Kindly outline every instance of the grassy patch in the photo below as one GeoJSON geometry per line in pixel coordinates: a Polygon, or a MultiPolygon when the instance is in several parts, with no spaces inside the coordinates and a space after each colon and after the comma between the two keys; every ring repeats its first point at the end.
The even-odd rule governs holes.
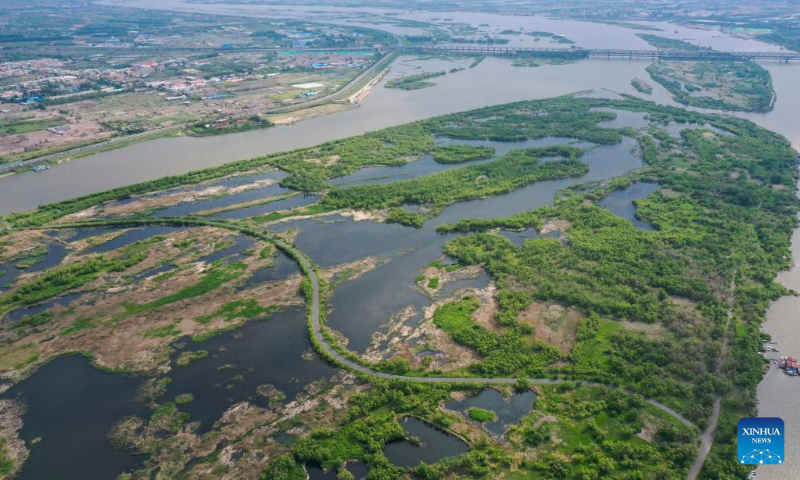
{"type": "Polygon", "coordinates": [[[79,317],[74,320],[73,325],[63,330],[58,334],[62,336],[67,336],[80,331],[97,327],[101,323],[99,319],[90,317],[79,317]]]}
{"type": "Polygon", "coordinates": [[[195,361],[208,357],[209,353],[207,350],[198,350],[196,351],[192,351],[182,352],[176,360],[176,364],[179,366],[186,366],[195,361]]]}
{"type": "Polygon", "coordinates": [[[461,145],[455,144],[450,145],[435,147],[432,153],[434,159],[437,163],[448,164],[463,163],[471,161],[491,158],[495,152],[494,147],[484,146],[461,145]]]}
{"type": "Polygon", "coordinates": [[[227,303],[220,307],[217,311],[212,314],[202,316],[195,318],[195,321],[202,324],[208,324],[215,318],[221,318],[227,322],[239,318],[253,319],[265,317],[274,311],[276,307],[272,306],[263,307],[259,305],[257,301],[253,299],[235,300],[227,303]]]}
{"type": "Polygon", "coordinates": [[[125,316],[143,313],[180,301],[197,297],[203,295],[212,291],[224,284],[238,278],[246,268],[245,264],[238,262],[225,265],[220,262],[205,272],[203,278],[196,284],[185,288],[174,294],[166,296],[145,304],[135,304],[125,303],[125,316]]]}
{"type": "Polygon", "coordinates": [[[0,134],[6,135],[27,133],[44,130],[48,128],[59,126],[65,123],[62,119],[54,118],[50,118],[46,119],[12,119],[0,121],[0,134]]]}
{"type": "Polygon", "coordinates": [[[385,85],[386,88],[393,88],[405,90],[415,90],[430,87],[435,85],[435,83],[427,81],[429,79],[446,75],[446,72],[442,71],[440,72],[433,72],[414,75],[399,78],[388,81],[385,85]]]}
{"type": "Polygon", "coordinates": [[[494,412],[476,407],[473,407],[468,410],[468,416],[472,419],[476,421],[481,423],[495,420],[496,416],[494,412]]]}
{"type": "Polygon", "coordinates": [[[145,330],[141,335],[145,338],[164,338],[176,336],[180,335],[181,331],[179,330],[175,324],[166,325],[157,327],[153,327],[145,330]]]}

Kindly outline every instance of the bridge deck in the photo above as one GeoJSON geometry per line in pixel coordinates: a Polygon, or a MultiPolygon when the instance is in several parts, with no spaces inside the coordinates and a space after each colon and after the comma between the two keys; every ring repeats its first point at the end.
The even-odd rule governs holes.
{"type": "Polygon", "coordinates": [[[574,49],[532,48],[492,46],[456,46],[430,46],[404,47],[400,50],[410,52],[474,53],[488,55],[517,55],[532,54],[555,55],[563,54],[568,56],[646,58],[727,60],[740,59],[756,60],[756,59],[785,61],[800,60],[800,53],[788,51],[782,52],[725,52],[710,50],[684,51],[672,50],[601,49],[574,49]]]}

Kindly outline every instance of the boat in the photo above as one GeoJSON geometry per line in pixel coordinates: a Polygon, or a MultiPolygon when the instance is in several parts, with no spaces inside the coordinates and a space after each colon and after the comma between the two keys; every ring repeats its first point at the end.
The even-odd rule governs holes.
{"type": "Polygon", "coordinates": [[[798,376],[798,369],[800,366],[797,359],[793,357],[782,356],[778,363],[779,368],[783,369],[786,374],[792,376],[798,376]]]}

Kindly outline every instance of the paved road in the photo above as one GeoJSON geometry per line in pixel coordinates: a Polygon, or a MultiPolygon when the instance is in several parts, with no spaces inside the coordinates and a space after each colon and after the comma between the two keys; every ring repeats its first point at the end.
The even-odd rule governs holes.
{"type": "MultiPolygon", "coordinates": [[[[23,168],[31,167],[38,164],[76,154],[99,149],[122,142],[126,142],[141,137],[154,135],[186,127],[187,125],[181,124],[156,129],[136,134],[114,137],[108,140],[89,145],[42,156],[23,161],[0,165],[0,174],[23,168]]],[[[345,96],[358,86],[369,76],[381,68],[385,68],[391,61],[394,53],[390,52],[373,64],[342,88],[330,94],[303,103],[276,108],[264,112],[264,114],[275,114],[301,110],[333,101],[345,96]]]]}
{"type": "MultiPolygon", "coordinates": [[[[312,331],[316,346],[343,368],[380,378],[422,383],[460,383],[510,385],[517,383],[518,378],[486,377],[424,377],[397,375],[376,371],[352,361],[333,349],[323,335],[321,322],[319,278],[313,266],[304,253],[292,244],[275,236],[268,231],[264,234],[283,250],[292,254],[307,273],[312,285],[312,313],[311,317],[312,331]]],[[[150,224],[208,225],[236,230],[246,234],[248,233],[227,222],[213,221],[202,223],[201,219],[193,218],[172,217],[159,219],[129,220],[118,225],[139,226],[150,224]]],[[[719,415],[719,402],[717,402],[708,429],[704,432],[700,450],[695,461],[701,465],[711,447],[711,441],[705,438],[710,433],[713,438],[713,428],[719,415]]],[[[680,413],[656,400],[645,398],[646,402],[666,413],[688,427],[696,426],[680,413]]],[[[528,383],[534,385],[554,385],[574,382],[575,380],[543,378],[529,378],[528,383]]],[[[83,222],[71,224],[62,224],[56,228],[76,228],[97,226],[97,222],[83,222]]],[[[617,389],[617,387],[596,382],[584,381],[582,385],[617,389]]],[[[636,394],[629,390],[623,389],[625,393],[636,394]]]]}
{"type": "Polygon", "coordinates": [[[390,63],[394,53],[388,53],[360,74],[344,87],[327,95],[302,103],[275,108],[264,112],[266,114],[273,114],[282,113],[300,110],[330,102],[345,96],[365,79],[370,75],[380,68],[384,68],[390,63]]]}
{"type": "MultiPolygon", "coordinates": [[[[424,377],[397,375],[376,371],[355,362],[343,356],[332,347],[323,336],[320,315],[320,290],[318,277],[311,263],[301,251],[291,244],[276,238],[275,242],[282,248],[292,253],[308,273],[312,286],[312,332],[317,344],[328,356],[333,358],[338,364],[346,369],[385,379],[394,379],[422,383],[464,383],[487,384],[501,384],[505,385],[517,383],[518,379],[512,378],[449,377],[424,377]]],[[[650,404],[668,414],[688,427],[694,427],[693,423],[676,411],[658,401],[651,399],[644,399],[650,404]]],[[[544,378],[530,378],[527,383],[535,385],[553,385],[571,382],[573,380],[544,378]]],[[[582,382],[583,385],[613,388],[617,387],[595,382],[582,382]]],[[[626,393],[635,393],[625,389],[626,393]]]]}

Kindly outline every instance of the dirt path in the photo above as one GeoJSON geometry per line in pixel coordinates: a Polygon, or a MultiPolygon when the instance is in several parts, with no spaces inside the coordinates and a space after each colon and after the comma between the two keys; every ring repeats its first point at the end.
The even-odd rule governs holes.
{"type": "MultiPolygon", "coordinates": [[[[695,480],[699,474],[713,444],[713,439],[716,429],[720,413],[722,396],[717,395],[714,402],[712,413],[709,419],[709,423],[706,429],[701,435],[701,443],[696,457],[690,469],[687,480],[695,480]]],[[[736,287],[735,278],[737,273],[735,270],[730,286],[730,300],[727,312],[727,319],[719,364],[718,362],[717,371],[725,363],[728,353],[728,341],[729,337],[728,333],[733,314],[732,312],[736,287]]]]}

